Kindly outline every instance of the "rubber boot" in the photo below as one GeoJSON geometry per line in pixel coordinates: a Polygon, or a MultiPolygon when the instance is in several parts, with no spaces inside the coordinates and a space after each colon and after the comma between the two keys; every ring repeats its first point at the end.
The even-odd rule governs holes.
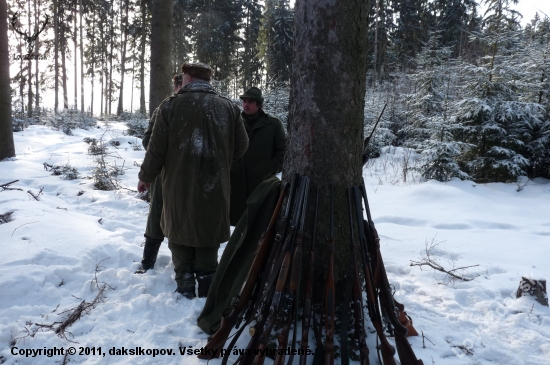
{"type": "Polygon", "coordinates": [[[212,282],[215,272],[208,272],[210,273],[197,274],[198,290],[198,297],[201,298],[207,297],[209,289],[212,283],[212,282]]]}
{"type": "Polygon", "coordinates": [[[176,290],[179,293],[188,299],[192,299],[196,298],[195,287],[195,278],[193,273],[188,272],[183,274],[181,281],[178,282],[178,286],[176,290]]]}
{"type": "Polygon", "coordinates": [[[135,274],[142,274],[153,268],[155,264],[157,258],[161,243],[163,242],[163,239],[157,239],[146,237],[144,247],[143,256],[140,267],[136,270],[135,274]]]}

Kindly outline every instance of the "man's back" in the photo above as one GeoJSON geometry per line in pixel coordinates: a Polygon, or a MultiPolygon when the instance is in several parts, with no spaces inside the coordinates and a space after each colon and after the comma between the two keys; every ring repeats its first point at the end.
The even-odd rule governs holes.
{"type": "Polygon", "coordinates": [[[229,236],[229,227],[230,167],[233,160],[240,158],[246,149],[248,142],[238,107],[218,95],[207,82],[193,82],[180,90],[176,95],[165,100],[160,106],[147,154],[142,167],[143,181],[150,180],[162,167],[162,179],[164,207],[161,225],[170,242],[182,244],[193,247],[198,247],[226,241],[229,236]]]}

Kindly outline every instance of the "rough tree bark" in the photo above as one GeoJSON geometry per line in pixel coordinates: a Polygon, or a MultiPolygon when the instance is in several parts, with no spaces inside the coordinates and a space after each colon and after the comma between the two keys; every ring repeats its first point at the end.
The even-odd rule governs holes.
{"type": "Polygon", "coordinates": [[[173,2],[170,0],[153,0],[151,28],[151,40],[150,83],[149,110],[150,116],[163,99],[170,95],[171,91],[171,71],[170,67],[171,63],[172,37],[172,10],[173,2]]]}
{"type": "MultiPolygon", "coordinates": [[[[321,0],[317,1],[297,0],[295,7],[294,30],[294,49],[292,69],[287,146],[284,164],[284,180],[288,180],[295,171],[311,178],[310,192],[314,192],[317,185],[321,188],[316,237],[321,238],[321,244],[316,244],[318,262],[324,267],[326,263],[326,245],[324,239],[329,233],[329,182],[334,184],[335,281],[343,277],[337,273],[349,265],[349,238],[348,207],[346,190],[349,186],[361,184],[363,130],[367,59],[367,21],[369,1],[343,0],[321,0]]],[[[309,206],[306,245],[310,244],[314,202],[312,196],[309,206]]],[[[316,294],[322,294],[324,289],[317,287],[316,294]]],[[[326,276],[322,268],[317,274],[326,276]]],[[[324,285],[324,279],[315,281],[324,285]]],[[[339,296],[338,302],[344,300],[339,296]]]]}
{"type": "Polygon", "coordinates": [[[146,21],[146,14],[147,10],[145,2],[146,1],[142,1],[140,7],[141,5],[141,39],[140,48],[141,48],[140,57],[140,114],[144,115],[146,114],[145,91],[145,56],[146,34],[146,28],[147,30],[146,21]]]}
{"type": "MultiPolygon", "coordinates": [[[[40,100],[39,89],[40,85],[39,78],[39,69],[38,60],[36,60],[35,65],[35,91],[34,95],[35,105],[35,111],[39,111],[40,100]]],[[[40,8],[39,0],[34,0],[35,25],[35,29],[38,29],[39,26],[40,8]]],[[[39,49],[40,43],[37,37],[35,44],[35,52],[39,55],[39,49]]]]}
{"type": "Polygon", "coordinates": [[[54,18],[54,95],[55,93],[54,100],[54,110],[57,114],[59,103],[58,97],[59,87],[59,66],[58,62],[59,54],[59,30],[58,13],[59,9],[57,0],[53,0],[54,12],[53,16],[54,18]]]}
{"type": "Polygon", "coordinates": [[[124,2],[125,14],[123,18],[121,15],[121,31],[123,35],[122,45],[121,62],[121,78],[119,92],[119,97],[117,109],[117,115],[121,115],[123,111],[123,99],[124,79],[126,71],[125,62],[126,64],[126,51],[128,20],[128,14],[129,4],[128,0],[125,0],[124,2]]]}
{"type": "Polygon", "coordinates": [[[80,82],[81,104],[81,113],[84,113],[84,57],[83,34],[83,5],[82,0],[79,0],[79,20],[80,24],[79,35],[80,60],[80,82]]]}
{"type": "MultiPolygon", "coordinates": [[[[33,111],[33,96],[32,81],[33,77],[32,72],[32,59],[33,58],[29,57],[28,64],[28,76],[27,83],[28,81],[27,102],[27,116],[32,119],[33,111]]],[[[31,8],[31,3],[29,0],[27,3],[28,33],[32,35],[32,31],[31,8]]]]}
{"type": "Polygon", "coordinates": [[[14,140],[13,139],[11,99],[11,93],[9,67],[8,34],[7,3],[6,0],[0,0],[0,161],[6,158],[15,156],[14,140]]]}

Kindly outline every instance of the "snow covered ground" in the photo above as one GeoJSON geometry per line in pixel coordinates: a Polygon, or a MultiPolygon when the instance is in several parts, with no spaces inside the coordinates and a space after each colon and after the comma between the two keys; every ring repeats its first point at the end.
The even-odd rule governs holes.
{"type": "MultiPolygon", "coordinates": [[[[133,275],[139,264],[148,206],[130,190],[106,191],[94,190],[90,178],[94,165],[83,137],[100,138],[105,131],[103,127],[90,131],[76,130],[71,137],[43,126],[33,126],[15,135],[17,158],[0,163],[0,184],[19,179],[10,187],[23,189],[0,191],[0,214],[12,212],[11,221],[0,226],[0,364],[41,364],[62,363],[64,356],[57,354],[50,357],[43,350],[75,348],[76,353],[68,356],[68,363],[126,363],[207,364],[194,356],[180,355],[179,347],[198,349],[206,343],[206,336],[195,324],[205,299],[186,300],[174,293],[173,267],[167,245],[162,245],[156,267],[143,275],[133,275]],[[105,287],[105,300],[66,329],[67,340],[36,324],[46,325],[65,320],[68,311],[85,301],[92,302],[98,293],[98,284],[105,287]],[[76,166],[82,178],[64,181],[43,168],[43,164],[76,166]],[[123,348],[144,351],[137,355],[109,353],[123,348]],[[37,194],[43,188],[39,202],[31,198],[27,191],[37,194]]],[[[423,182],[410,170],[403,174],[403,162],[414,167],[414,156],[401,149],[390,148],[364,170],[373,218],[381,237],[382,251],[390,281],[396,288],[396,298],[404,303],[418,331],[425,334],[424,347],[422,337],[410,338],[414,351],[427,364],[550,364],[550,310],[528,297],[514,299],[521,276],[550,279],[550,182],[546,180],[529,181],[519,193],[517,184],[476,184],[470,181],[454,180],[446,184],[433,181],[423,182]],[[433,255],[446,269],[476,265],[461,274],[478,277],[472,281],[448,283],[444,274],[409,266],[411,260],[417,261],[431,243],[438,244],[432,250],[433,255]]],[[[119,147],[109,145],[110,161],[125,168],[120,184],[135,190],[138,168],[144,156],[144,151],[134,151],[130,142],[140,144],[141,140],[123,135],[124,124],[111,123],[103,139],[119,141],[119,147]]],[[[368,337],[372,365],[377,363],[374,347],[375,335],[368,337]]],[[[236,345],[244,349],[248,340],[243,336],[236,345]]],[[[219,364],[221,360],[211,360],[210,364],[219,364]]]]}

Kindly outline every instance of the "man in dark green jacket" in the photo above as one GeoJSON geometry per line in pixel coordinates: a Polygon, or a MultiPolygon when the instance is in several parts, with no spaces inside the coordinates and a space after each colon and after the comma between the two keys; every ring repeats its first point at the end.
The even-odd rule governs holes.
{"type": "MultiPolygon", "coordinates": [[[[146,230],[144,235],[145,239],[142,261],[135,274],[143,274],[148,270],[153,268],[155,264],[161,244],[165,237],[160,226],[161,215],[163,206],[162,197],[162,187],[159,175],[150,186],[150,207],[147,221],[146,230]]],[[[142,143],[146,151],[151,137],[155,119],[159,109],[157,108],[150,119],[147,130],[145,131],[142,143]]],[[[183,74],[178,74],[173,77],[174,94],[182,87],[183,79],[183,74]]]]}
{"type": "Polygon", "coordinates": [[[231,225],[235,226],[247,208],[246,201],[255,189],[265,180],[281,172],[286,144],[286,136],[283,124],[280,120],[264,112],[262,108],[264,100],[260,89],[253,87],[240,96],[243,107],[242,115],[249,140],[249,146],[245,154],[238,160],[233,163],[231,169],[231,184],[230,217],[231,225]]]}
{"type": "Polygon", "coordinates": [[[142,192],[161,174],[163,205],[161,221],[161,227],[169,242],[177,285],[176,291],[190,299],[195,297],[196,280],[198,284],[199,297],[205,297],[218,264],[217,253],[220,243],[227,241],[230,233],[229,221],[230,171],[231,163],[243,155],[248,145],[248,139],[239,110],[230,100],[217,94],[210,84],[211,68],[203,64],[183,64],[182,69],[184,86],[174,95],[164,100],[159,107],[148,148],[139,175],[138,191],[142,192]]]}

